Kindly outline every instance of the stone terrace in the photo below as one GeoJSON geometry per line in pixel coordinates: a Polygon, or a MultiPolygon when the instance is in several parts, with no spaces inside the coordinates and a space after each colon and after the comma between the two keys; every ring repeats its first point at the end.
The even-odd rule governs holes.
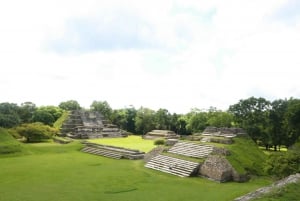
{"type": "Polygon", "coordinates": [[[146,163],[145,167],[153,169],[167,173],[175,175],[182,177],[185,177],[192,176],[198,172],[200,164],[198,163],[180,159],[162,155],[158,155],[154,157],[147,163],[146,163]]]}
{"type": "Polygon", "coordinates": [[[87,145],[81,150],[84,152],[98,155],[116,159],[120,159],[122,158],[134,160],[139,159],[143,159],[145,154],[144,152],[140,152],[139,150],[128,149],[120,147],[104,145],[86,142],[83,144],[87,145]]]}
{"type": "Polygon", "coordinates": [[[178,136],[175,132],[168,130],[152,130],[151,132],[145,133],[147,134],[142,137],[145,139],[154,139],[158,138],[173,139],[177,139],[179,138],[179,134],[178,136]]]}
{"type": "Polygon", "coordinates": [[[179,141],[179,142],[174,145],[174,146],[170,148],[168,152],[181,155],[197,158],[204,158],[208,156],[213,150],[213,146],[201,144],[198,144],[189,142],[179,141]]]}
{"type": "Polygon", "coordinates": [[[244,130],[240,128],[228,128],[224,127],[220,128],[214,127],[208,127],[203,131],[202,135],[207,136],[213,136],[226,137],[230,138],[232,137],[236,137],[238,135],[242,135],[246,134],[244,130]]]}

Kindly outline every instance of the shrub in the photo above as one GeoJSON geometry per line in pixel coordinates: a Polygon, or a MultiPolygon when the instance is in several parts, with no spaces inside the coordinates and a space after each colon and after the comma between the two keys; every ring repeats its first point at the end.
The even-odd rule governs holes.
{"type": "Polygon", "coordinates": [[[157,139],[154,141],[154,145],[164,145],[165,144],[165,140],[163,139],[157,139]]]}
{"type": "Polygon", "coordinates": [[[18,133],[26,138],[26,142],[40,142],[50,138],[56,134],[57,134],[58,130],[42,123],[38,122],[35,123],[23,124],[22,125],[17,127],[16,129],[18,133]]]}
{"type": "Polygon", "coordinates": [[[300,153],[298,152],[293,151],[289,151],[286,153],[277,153],[270,155],[269,159],[267,160],[267,164],[265,169],[268,174],[273,175],[276,177],[281,178],[286,177],[286,176],[300,172],[300,153]]]}

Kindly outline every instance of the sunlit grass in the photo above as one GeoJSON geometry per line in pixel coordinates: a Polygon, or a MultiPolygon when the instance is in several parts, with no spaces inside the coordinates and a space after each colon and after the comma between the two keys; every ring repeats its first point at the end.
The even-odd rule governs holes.
{"type": "Polygon", "coordinates": [[[55,200],[60,201],[151,201],[181,201],[185,200],[194,201],[230,201],[237,197],[254,190],[262,186],[269,185],[270,181],[265,178],[257,178],[246,183],[237,183],[233,182],[225,183],[219,183],[201,178],[182,178],[150,169],[144,167],[144,162],[141,160],[116,160],[85,153],[79,151],[82,146],[79,142],[74,142],[64,145],[52,143],[27,144],[23,145],[32,153],[16,157],[6,157],[0,158],[0,201],[51,201],[55,200]]]}
{"type": "Polygon", "coordinates": [[[124,138],[103,138],[93,139],[87,140],[90,142],[102,144],[115,146],[127,148],[140,150],[141,151],[148,152],[154,148],[156,147],[153,140],[145,140],[140,136],[136,136],[132,135],[124,138]]]}

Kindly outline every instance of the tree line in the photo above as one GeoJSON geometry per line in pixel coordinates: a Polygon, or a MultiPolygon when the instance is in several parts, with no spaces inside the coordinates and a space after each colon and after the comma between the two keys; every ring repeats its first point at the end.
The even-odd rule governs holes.
{"type": "MultiPolygon", "coordinates": [[[[249,97],[251,98],[241,100],[237,103],[229,106],[228,111],[223,111],[213,107],[206,109],[193,108],[190,112],[183,114],[170,113],[168,110],[163,108],[156,110],[144,107],[136,108],[132,106],[120,109],[112,109],[107,101],[93,101],[88,110],[100,112],[108,120],[117,125],[122,129],[134,134],[144,134],[154,129],[162,129],[171,130],[181,135],[187,135],[202,132],[207,126],[224,127],[242,127],[256,143],[263,145],[268,149],[272,147],[279,149],[282,144],[288,147],[296,142],[300,134],[300,100],[292,98],[269,101],[263,98],[249,97]]],[[[33,102],[25,102],[20,105],[13,103],[0,103],[0,127],[11,128],[30,123],[39,122],[52,127],[54,123],[65,111],[83,109],[76,100],[61,102],[58,106],[45,106],[37,107],[33,102]]]]}

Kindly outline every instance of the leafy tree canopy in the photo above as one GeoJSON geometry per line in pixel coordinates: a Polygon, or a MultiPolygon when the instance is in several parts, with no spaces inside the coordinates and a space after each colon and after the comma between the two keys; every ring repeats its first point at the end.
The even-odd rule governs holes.
{"type": "Polygon", "coordinates": [[[63,109],[64,110],[70,111],[73,110],[77,110],[81,109],[80,105],[79,104],[76,100],[67,100],[69,101],[62,102],[59,104],[59,108],[63,109]]]}

